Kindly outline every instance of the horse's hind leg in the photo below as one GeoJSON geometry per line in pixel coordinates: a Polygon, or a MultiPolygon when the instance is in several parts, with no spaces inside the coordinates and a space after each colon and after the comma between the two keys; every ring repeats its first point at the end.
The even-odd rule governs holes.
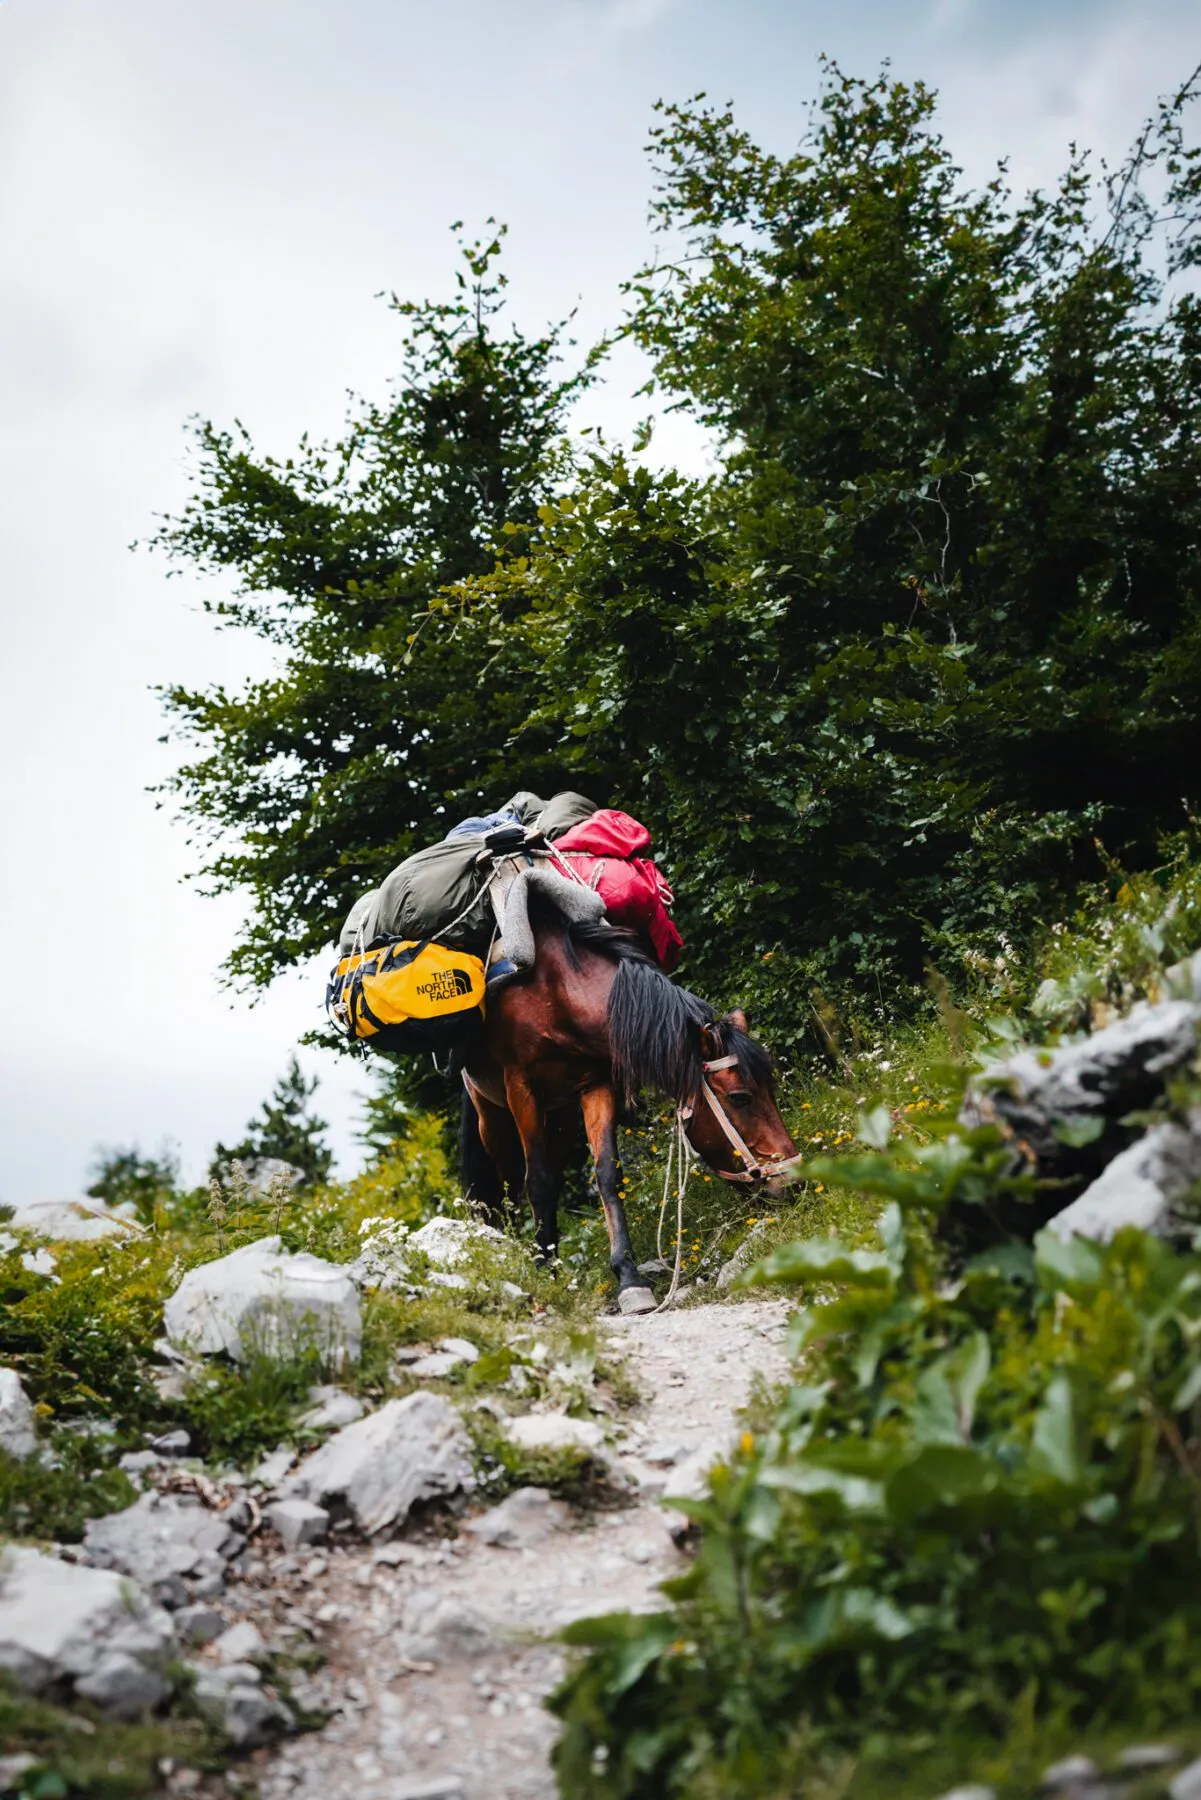
{"type": "Polygon", "coordinates": [[[548,1133],[542,1108],[526,1080],[513,1071],[506,1071],[505,1083],[509,1109],[519,1134],[525,1161],[526,1186],[534,1218],[538,1256],[545,1261],[552,1261],[557,1254],[558,1242],[557,1212],[563,1179],[563,1162],[556,1138],[553,1143],[548,1133]]]}
{"type": "Polygon", "coordinates": [[[459,1138],[460,1168],[465,1197],[481,1206],[493,1224],[504,1225],[519,1202],[525,1173],[521,1142],[511,1115],[506,1108],[488,1100],[474,1088],[465,1085],[459,1138]]]}
{"type": "Polygon", "coordinates": [[[649,1285],[638,1271],[633,1255],[624,1207],[620,1195],[620,1171],[616,1135],[616,1102],[612,1087],[602,1086],[587,1090],[582,1097],[582,1110],[610,1239],[610,1264],[619,1282],[618,1305],[623,1312],[650,1311],[654,1304],[649,1285]]]}

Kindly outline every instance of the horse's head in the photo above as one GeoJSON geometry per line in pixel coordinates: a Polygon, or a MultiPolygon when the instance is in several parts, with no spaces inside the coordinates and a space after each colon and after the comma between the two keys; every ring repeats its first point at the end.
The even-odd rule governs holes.
{"type": "Polygon", "coordinates": [[[774,1198],[783,1191],[800,1156],[778,1112],[768,1052],[749,1035],[745,1013],[737,1009],[700,1027],[701,1077],[694,1099],[682,1109],[687,1137],[694,1150],[713,1171],[727,1180],[756,1185],[774,1198]]]}

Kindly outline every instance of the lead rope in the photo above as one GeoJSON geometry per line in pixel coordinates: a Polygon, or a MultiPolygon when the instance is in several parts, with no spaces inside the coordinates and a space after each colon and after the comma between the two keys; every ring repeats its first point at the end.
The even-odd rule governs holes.
{"type": "Polygon", "coordinates": [[[660,1262],[664,1261],[662,1241],[662,1233],[670,1192],[673,1156],[677,1167],[677,1236],[675,1260],[671,1283],[665,1297],[648,1317],[666,1310],[673,1304],[678,1292],[682,1261],[684,1201],[687,1184],[696,1162],[686,1135],[686,1123],[692,1109],[679,1107],[676,1114],[675,1127],[669,1140],[663,1193],[658,1221],[656,1241],[657,1252],[660,1262]]]}

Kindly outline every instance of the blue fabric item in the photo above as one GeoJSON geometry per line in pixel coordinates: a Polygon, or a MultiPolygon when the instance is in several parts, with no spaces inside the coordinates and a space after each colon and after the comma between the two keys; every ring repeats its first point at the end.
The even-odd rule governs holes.
{"type": "Polygon", "coordinates": [[[515,815],[508,808],[484,817],[470,817],[460,822],[445,834],[445,841],[449,841],[461,836],[470,835],[482,835],[492,830],[515,822],[515,815]]]}

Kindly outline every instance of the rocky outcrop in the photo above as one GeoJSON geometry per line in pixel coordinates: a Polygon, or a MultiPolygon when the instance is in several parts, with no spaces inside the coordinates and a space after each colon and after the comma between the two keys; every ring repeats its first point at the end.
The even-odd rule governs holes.
{"type": "Polygon", "coordinates": [[[154,1708],[168,1693],[167,1665],[178,1645],[168,1613],[153,1605],[142,1590],[115,1572],[72,1565],[28,1547],[6,1548],[0,1560],[0,1664],[26,1691],[38,1695],[78,1694],[119,1718],[134,1718],[154,1708]]]}
{"type": "Polygon", "coordinates": [[[224,1353],[238,1361],[257,1351],[281,1358],[314,1346],[330,1365],[358,1357],[361,1345],[361,1316],[357,1289],[347,1269],[306,1253],[286,1254],[278,1236],[269,1236],[189,1271],[163,1311],[167,1338],[179,1348],[204,1354],[224,1353]]]}
{"type": "MultiPolygon", "coordinates": [[[[386,1221],[368,1235],[357,1260],[351,1266],[351,1272],[361,1287],[388,1290],[412,1287],[424,1273],[433,1285],[468,1285],[463,1271],[487,1246],[509,1247],[511,1241],[494,1228],[479,1222],[439,1216],[432,1219],[415,1232],[399,1221],[386,1221]]],[[[521,1290],[506,1282],[500,1285],[520,1296],[521,1290]]]]}
{"type": "Polygon", "coordinates": [[[1190,1226],[1181,1209],[1181,1203],[1201,1179],[1201,1109],[1192,1109],[1184,1123],[1168,1122],[1152,1127],[1145,1135],[1119,1154],[1080,1196],[1052,1219],[1049,1228],[1062,1238],[1080,1236],[1108,1243],[1118,1231],[1130,1225],[1169,1239],[1182,1235],[1190,1226]]]}
{"type": "Polygon", "coordinates": [[[301,1464],[279,1487],[280,1498],[308,1500],[335,1515],[347,1516],[364,1532],[373,1536],[403,1521],[415,1504],[472,1487],[471,1443],[456,1410],[438,1396],[422,1391],[388,1402],[371,1415],[339,1431],[301,1464]]]}
{"type": "Polygon", "coordinates": [[[1081,1039],[1052,1048],[1027,1048],[987,1067],[969,1086],[961,1116],[966,1125],[998,1124],[1012,1143],[1012,1173],[1027,1180],[1029,1195],[1005,1194],[981,1205],[955,1199],[940,1218],[940,1234],[962,1255],[1011,1235],[1029,1240],[1053,1220],[1062,1236],[1077,1233],[1106,1241],[1126,1223],[1175,1237],[1184,1225],[1178,1205],[1201,1174],[1201,1137],[1197,1120],[1166,1121],[1144,1133],[1132,1115],[1163,1102],[1170,1080],[1194,1060],[1201,1042],[1201,1004],[1191,995],[1199,978],[1189,963],[1164,976],[1165,1000],[1136,1004],[1128,1016],[1081,1039]]]}

